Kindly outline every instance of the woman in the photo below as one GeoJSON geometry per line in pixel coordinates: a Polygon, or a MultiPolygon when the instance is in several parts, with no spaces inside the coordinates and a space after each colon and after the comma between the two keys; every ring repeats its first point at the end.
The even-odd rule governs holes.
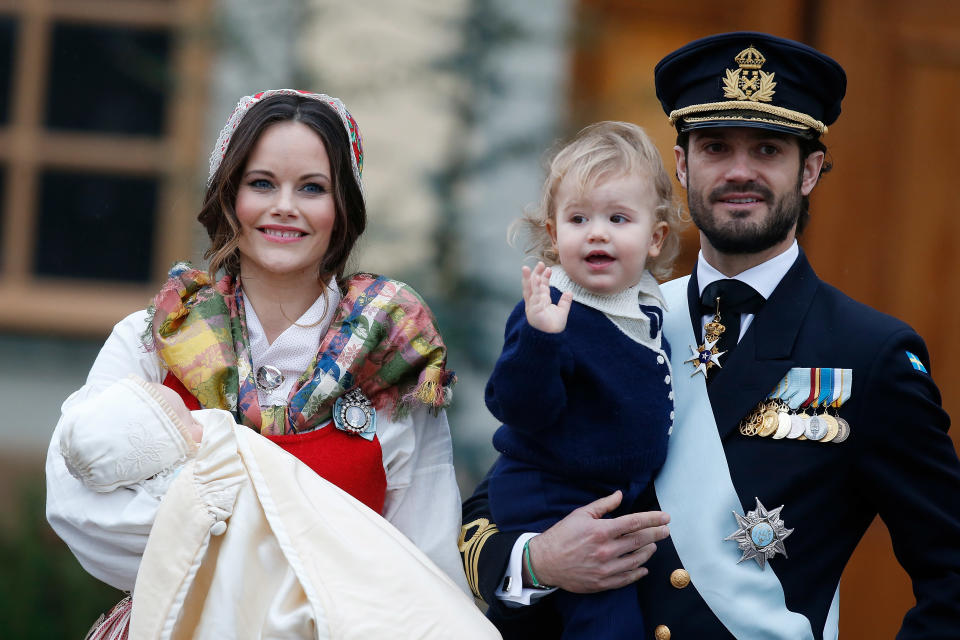
{"type": "MultiPolygon", "coordinates": [[[[445,349],[430,312],[416,293],[404,284],[371,274],[343,275],[350,252],[366,223],[361,183],[362,147],[358,126],[340,101],[325,95],[275,89],[243,98],[223,129],[212,155],[206,197],[199,218],[211,238],[209,274],[179,263],[149,309],[132,314],[117,325],[101,351],[84,386],[68,398],[50,446],[47,464],[49,522],[92,575],[122,590],[142,590],[141,560],[155,524],[163,495],[181,483],[185,462],[194,481],[202,475],[196,469],[223,453],[243,470],[268,517],[270,499],[259,466],[274,455],[256,431],[299,459],[290,472],[300,483],[304,464],[382,516],[403,533],[463,590],[467,591],[455,543],[459,525],[459,497],[454,476],[449,432],[443,409],[449,401],[453,374],[445,369],[445,349]],[[150,440],[161,431],[177,439],[177,430],[143,429],[144,421],[128,419],[129,375],[148,392],[140,406],[150,405],[156,416],[194,415],[180,433],[202,444],[150,440]],[[118,481],[93,487],[83,469],[123,470],[118,481]],[[90,444],[88,458],[80,460],[83,443],[110,434],[111,416],[118,416],[117,437],[106,447],[90,444]],[[223,429],[225,412],[242,430],[223,429]]],[[[260,518],[283,543],[291,532],[278,532],[278,518],[260,518]]],[[[209,535],[196,550],[196,561],[211,565],[204,555],[209,535]]],[[[310,473],[309,491],[328,495],[310,473]]],[[[323,627],[317,618],[326,615],[317,604],[310,624],[323,627]]],[[[240,509],[242,499],[234,497],[228,508],[240,509]]],[[[221,513],[216,522],[233,522],[221,513]]]]}

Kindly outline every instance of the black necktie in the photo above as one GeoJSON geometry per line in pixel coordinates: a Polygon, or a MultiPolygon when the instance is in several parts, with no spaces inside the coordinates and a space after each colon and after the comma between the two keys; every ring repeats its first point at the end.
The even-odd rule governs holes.
{"type": "Polygon", "coordinates": [[[725,364],[729,358],[729,354],[737,344],[739,340],[742,313],[756,314],[765,302],[762,295],[745,283],[731,279],[720,279],[706,286],[701,297],[702,315],[716,314],[719,308],[720,321],[726,329],[721,335],[717,346],[720,352],[728,352],[721,359],[721,364],[725,364]]]}

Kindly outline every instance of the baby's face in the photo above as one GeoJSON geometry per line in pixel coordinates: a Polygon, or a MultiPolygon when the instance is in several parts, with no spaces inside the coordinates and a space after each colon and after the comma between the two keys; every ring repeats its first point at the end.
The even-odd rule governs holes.
{"type": "Polygon", "coordinates": [[[648,257],[658,256],[667,231],[667,224],[657,220],[655,213],[657,198],[653,183],[645,173],[613,176],[581,190],[575,178],[569,175],[564,177],[557,190],[555,218],[547,225],[562,267],[573,281],[596,294],[612,294],[633,286],[640,280],[648,257]]]}
{"type": "Polygon", "coordinates": [[[186,428],[196,442],[200,442],[202,438],[202,426],[195,421],[191,413],[178,393],[170,388],[160,383],[148,382],[147,384],[155,390],[166,403],[176,416],[186,428]]]}

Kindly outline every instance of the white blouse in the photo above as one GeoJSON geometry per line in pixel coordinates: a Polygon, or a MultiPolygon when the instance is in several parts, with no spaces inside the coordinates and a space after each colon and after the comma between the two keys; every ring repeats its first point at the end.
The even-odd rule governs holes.
{"type": "MultiPolygon", "coordinates": [[[[394,420],[387,414],[377,416],[377,434],[381,445],[387,484],[383,516],[468,593],[457,546],[460,524],[460,498],[453,467],[451,438],[445,414],[434,415],[424,407],[416,406],[402,419],[394,420]]],[[[158,505],[180,465],[140,483],[106,493],[96,493],[70,474],[60,452],[60,435],[65,422],[62,416],[51,440],[46,463],[47,489],[47,519],[89,573],[120,590],[132,590],[158,505]]],[[[69,396],[62,406],[62,414],[84,400],[98,395],[113,383],[132,374],[151,382],[162,382],[167,372],[157,356],[143,347],[140,337],[146,325],[146,311],[139,311],[118,322],[99,354],[83,387],[69,396]]],[[[299,320],[270,345],[256,337],[264,332],[248,303],[247,319],[254,368],[268,362],[270,347],[286,345],[287,332],[294,331],[297,344],[318,344],[328,327],[338,300],[320,298],[299,320]],[[323,320],[316,324],[318,311],[323,320]]],[[[314,357],[316,351],[284,349],[286,355],[299,355],[305,362],[284,361],[277,365],[288,379],[281,387],[289,388],[314,357]]],[[[273,404],[273,398],[261,398],[262,404],[273,404]]]]}

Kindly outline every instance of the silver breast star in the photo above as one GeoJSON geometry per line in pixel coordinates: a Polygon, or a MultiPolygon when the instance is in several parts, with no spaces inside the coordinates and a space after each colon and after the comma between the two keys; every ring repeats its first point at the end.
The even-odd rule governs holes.
{"type": "Polygon", "coordinates": [[[780,517],[783,505],[768,512],[756,497],[756,510],[748,511],[745,517],[733,512],[739,527],[737,531],[723,539],[736,541],[743,553],[737,564],[751,558],[755,560],[764,570],[766,561],[772,559],[778,552],[788,557],[782,540],[792,534],[793,529],[786,529],[780,517]]]}

